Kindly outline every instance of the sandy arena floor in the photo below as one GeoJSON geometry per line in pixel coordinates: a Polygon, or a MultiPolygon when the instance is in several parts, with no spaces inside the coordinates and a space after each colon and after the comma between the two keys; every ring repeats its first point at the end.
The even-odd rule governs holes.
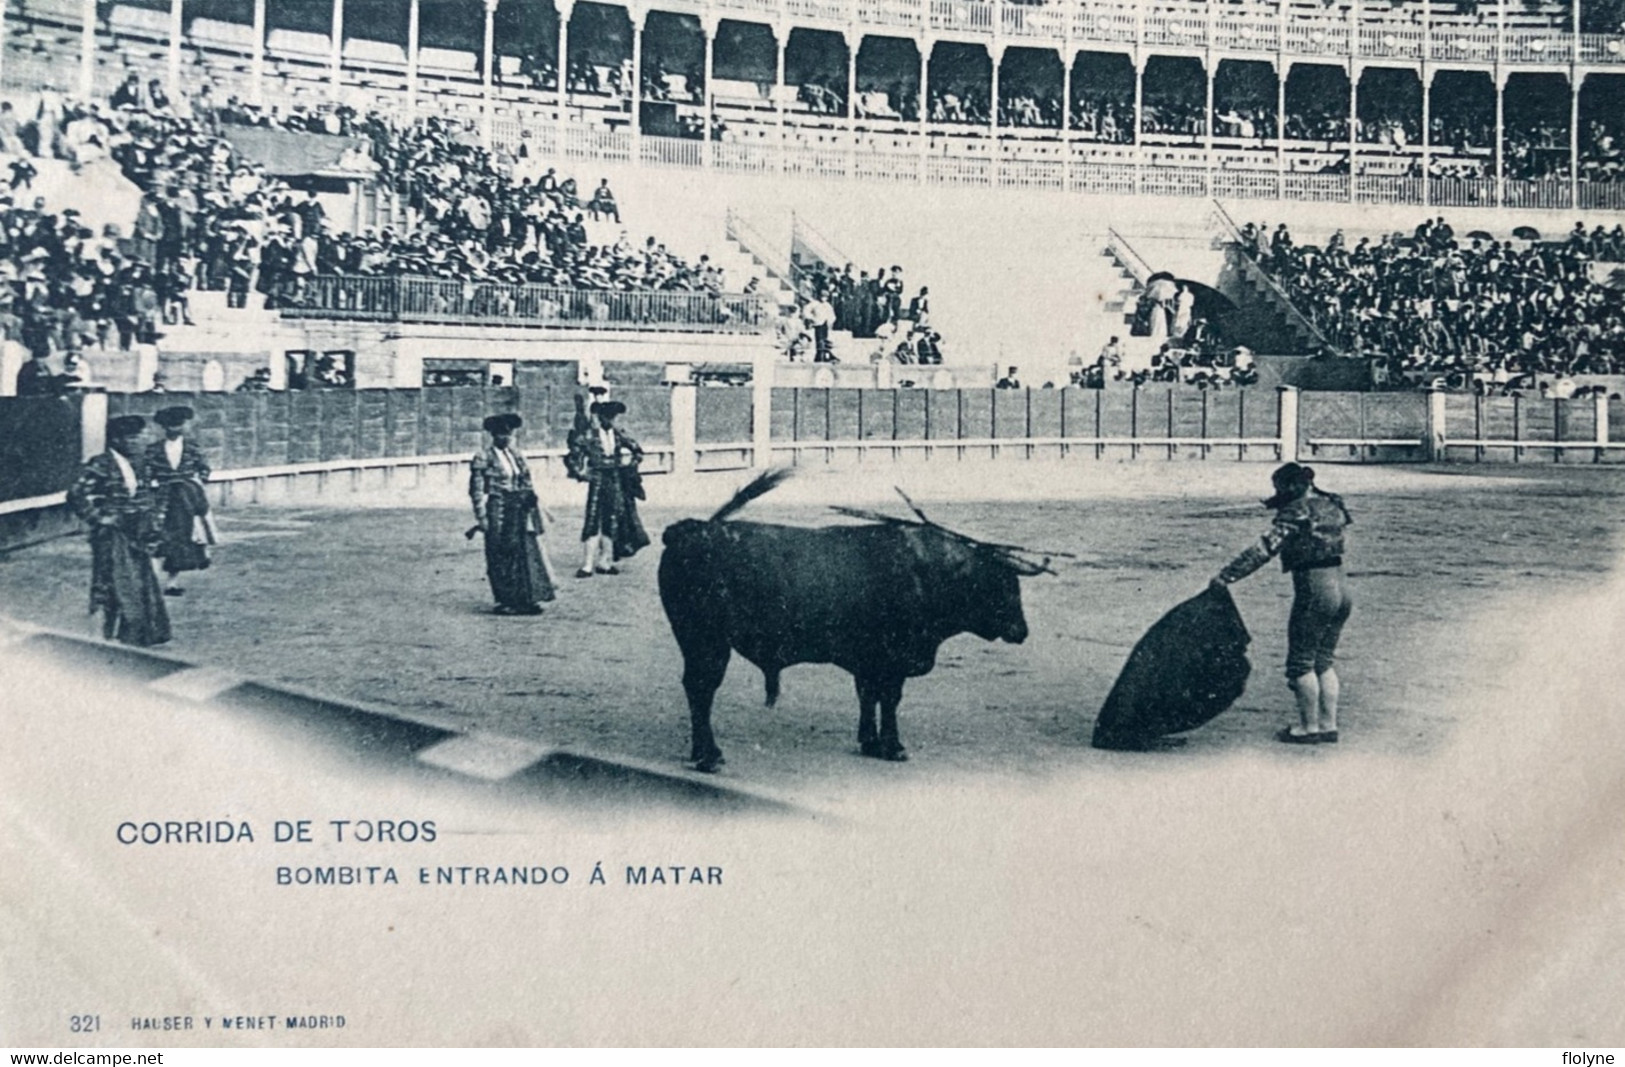
{"type": "MultiPolygon", "coordinates": [[[[177,638],[167,649],[182,657],[396,708],[437,722],[678,764],[689,748],[679,660],[654,588],[661,526],[684,515],[704,513],[747,477],[741,473],[680,482],[656,479],[645,518],[656,543],[614,578],[573,581],[580,488],[560,485],[550,490],[562,537],[550,537],[561,594],[539,619],[492,616],[479,545],[460,536],[471,520],[453,493],[322,506],[249,506],[222,511],[216,564],[171,605],[177,638]]],[[[1019,648],[961,636],[944,645],[935,673],[908,683],[900,716],[912,763],[889,767],[855,755],[855,700],[848,675],[828,665],[792,668],[777,708],[763,708],[760,672],[735,656],[714,713],[729,777],[835,805],[853,779],[925,782],[970,772],[1031,777],[1081,765],[1145,760],[1087,747],[1095,713],[1134,642],[1163,611],[1188,595],[1264,528],[1268,466],[1187,464],[1121,466],[1030,464],[808,474],[747,509],[744,518],[801,523],[831,521],[823,502],[854,501],[885,507],[892,483],[909,486],[937,521],[973,534],[1078,556],[1058,563],[1059,576],[1024,581],[1024,602],[1032,636],[1019,648]]],[[[1612,568],[1624,519],[1625,471],[1545,466],[1523,470],[1323,468],[1322,483],[1345,493],[1354,514],[1349,571],[1358,606],[1345,635],[1345,747],[1418,755],[1437,745],[1454,727],[1445,697],[1492,684],[1483,658],[1469,654],[1465,632],[1488,614],[1515,623],[1523,607],[1563,588],[1581,589],[1612,568]]],[[[1237,601],[1253,634],[1253,677],[1234,709],[1191,736],[1183,761],[1237,749],[1268,749],[1291,704],[1280,673],[1291,585],[1273,566],[1237,587],[1237,601]]],[[[84,633],[88,548],[74,537],[0,556],[0,596],[13,616],[84,633]]]]}
{"type": "MultiPolygon", "coordinates": [[[[1624,709],[1625,580],[1614,571],[1625,471],[1325,468],[1357,515],[1350,556],[1358,609],[1346,637],[1344,743],[1305,750],[1270,740],[1291,704],[1279,677],[1289,582],[1272,569],[1237,589],[1254,638],[1254,680],[1240,703],[1172,753],[1108,754],[1087,747],[1093,715],[1134,639],[1262,529],[1267,464],[1028,465],[856,471],[797,479],[748,511],[756,518],[822,522],[828,500],[880,505],[901,482],[938,518],[975,534],[1077,553],[1078,560],[1023,586],[1032,636],[1023,647],[950,641],[935,673],[908,685],[901,724],[914,761],[889,765],[858,757],[850,681],[829,666],[789,670],[780,707],[764,711],[758,672],[737,660],[717,704],[725,779],[796,796],[820,818],[718,818],[712,813],[519,804],[440,774],[375,774],[304,736],[89,672],[58,678],[0,654],[0,729],[18,754],[0,783],[0,948],[17,980],[0,980],[0,1017],[22,1041],[60,1042],[68,1011],[102,1011],[111,1025],[89,1044],[217,1044],[224,1035],[135,1032],[131,1015],[345,1012],[349,1030],[234,1035],[227,1044],[687,1044],[1512,1045],[1602,1049],[1625,1039],[1618,961],[1625,952],[1624,709]],[[121,847],[111,833],[120,818],[433,816],[445,832],[434,846],[121,847]],[[276,863],[498,863],[565,862],[577,875],[563,892],[275,886],[276,863]],[[627,864],[719,864],[727,880],[706,892],[616,884],[627,864]],[[602,861],[612,884],[584,881],[602,861]]],[[[616,580],[571,581],[541,619],[490,616],[479,549],[461,539],[469,518],[453,487],[417,498],[225,510],[217,566],[174,606],[175,654],[460,724],[679,764],[689,745],[676,651],[657,603],[652,551],[616,580]]],[[[83,633],[87,548],[76,537],[0,557],[3,612],[83,633]]],[[[651,481],[650,527],[715,507],[744,477],[651,481]]],[[[579,519],[579,488],[551,487],[563,530],[579,519]]]]}

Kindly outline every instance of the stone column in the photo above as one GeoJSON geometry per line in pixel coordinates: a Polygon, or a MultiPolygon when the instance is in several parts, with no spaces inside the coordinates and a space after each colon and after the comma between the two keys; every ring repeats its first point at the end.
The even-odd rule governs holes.
{"type": "Polygon", "coordinates": [[[1494,147],[1496,206],[1504,204],[1506,179],[1504,171],[1505,154],[1504,149],[1504,97],[1506,86],[1507,74],[1498,61],[1494,72],[1495,88],[1495,140],[1494,147]]]}
{"type": "Polygon", "coordinates": [[[775,34],[776,54],[776,70],[774,92],[779,147],[777,165],[781,173],[786,170],[786,158],[788,151],[785,98],[788,94],[788,88],[786,84],[786,63],[787,41],[790,28],[787,20],[775,20],[772,28],[775,34]]]}
{"type": "Polygon", "coordinates": [[[408,0],[408,21],[406,51],[406,89],[407,95],[406,120],[409,125],[416,121],[417,115],[419,84],[419,65],[421,0],[408,0]]]}
{"type": "Polygon", "coordinates": [[[673,385],[670,400],[670,433],[673,450],[673,460],[672,473],[678,475],[693,474],[696,464],[696,425],[697,387],[690,382],[673,385]]]}
{"type": "Polygon", "coordinates": [[[558,19],[557,67],[558,109],[554,158],[563,159],[566,151],[568,91],[568,43],[569,39],[568,28],[574,0],[553,0],[558,19]]]}
{"type": "Polygon", "coordinates": [[[265,53],[265,45],[267,30],[267,0],[254,0],[253,11],[253,38],[250,60],[250,102],[258,106],[264,103],[265,53]]]}
{"type": "Polygon", "coordinates": [[[1205,83],[1206,97],[1204,119],[1205,134],[1206,190],[1209,196],[1214,195],[1214,170],[1215,88],[1216,75],[1215,64],[1215,55],[1212,45],[1213,30],[1211,13],[1213,5],[1209,4],[1209,21],[1208,46],[1205,58],[1205,83]]]}
{"type": "Polygon", "coordinates": [[[635,6],[627,8],[632,42],[632,76],[629,129],[631,136],[631,159],[634,164],[642,164],[641,112],[643,69],[643,33],[647,15],[646,9],[635,6]]]}
{"type": "Polygon", "coordinates": [[[929,127],[929,64],[935,41],[927,34],[922,36],[917,45],[919,51],[920,67],[918,97],[919,151],[920,180],[922,184],[928,181],[928,160],[930,148],[929,127]]]}
{"type": "Polygon", "coordinates": [[[1357,115],[1359,78],[1361,71],[1358,63],[1351,59],[1349,63],[1349,116],[1348,137],[1349,159],[1349,181],[1348,198],[1351,203],[1358,199],[1357,192],[1358,149],[1359,125],[1357,115]]]}
{"type": "Polygon", "coordinates": [[[168,31],[169,35],[167,55],[167,91],[172,101],[178,102],[182,92],[181,81],[182,40],[184,30],[184,21],[183,0],[170,0],[168,31]]]}
{"type": "MultiPolygon", "coordinates": [[[[1143,121],[1143,84],[1146,59],[1141,45],[1137,44],[1133,59],[1135,71],[1135,79],[1133,131],[1135,185],[1136,195],[1140,192],[1144,166],[1143,154],[1141,144],[1141,133],[1143,121]]],[[[1143,38],[1143,8],[1137,8],[1138,34],[1143,38]]]]}
{"type": "Polygon", "coordinates": [[[1422,205],[1431,206],[1431,131],[1430,127],[1431,113],[1431,85],[1432,73],[1428,60],[1424,58],[1419,71],[1421,80],[1422,98],[1421,106],[1422,196],[1422,205]]]}
{"type": "Polygon", "coordinates": [[[340,99],[342,60],[342,50],[344,27],[344,0],[333,0],[332,12],[330,64],[330,86],[329,91],[330,101],[337,103],[340,99]]]}
{"type": "MultiPolygon", "coordinates": [[[[1586,76],[1579,68],[1576,55],[1576,61],[1571,62],[1570,81],[1571,94],[1569,155],[1571,168],[1570,175],[1571,206],[1576,209],[1580,209],[1579,186],[1579,146],[1580,96],[1586,76]]],[[[1577,32],[1571,44],[1574,52],[1578,51],[1580,40],[1577,32]]]]}
{"type": "Polygon", "coordinates": [[[1297,462],[1299,456],[1299,390],[1294,386],[1279,386],[1277,390],[1278,396],[1278,439],[1279,463],[1297,462]]]}
{"type": "MultiPolygon", "coordinates": [[[[994,40],[988,44],[990,63],[990,128],[992,137],[997,141],[999,130],[1000,82],[1000,69],[1005,46],[1002,41],[994,40]]],[[[993,157],[996,164],[999,157],[997,143],[995,143],[993,157]]]]}
{"type": "Polygon", "coordinates": [[[1580,68],[1581,31],[1580,0],[1571,0],[1570,76],[1571,102],[1570,126],[1571,206],[1576,210],[1580,209],[1579,184],[1579,113],[1580,95],[1586,75],[1580,68]]]}
{"type": "Polygon", "coordinates": [[[490,149],[493,143],[492,130],[494,115],[495,65],[494,40],[494,15],[499,0],[483,0],[484,17],[483,22],[482,55],[481,141],[485,148],[490,149]]]}
{"type": "Polygon", "coordinates": [[[703,100],[704,139],[702,143],[702,166],[709,168],[714,164],[714,145],[712,137],[714,122],[714,59],[715,43],[721,19],[719,15],[711,13],[701,15],[702,31],[705,39],[703,100]]]}
{"type": "Polygon", "coordinates": [[[843,33],[848,52],[847,104],[848,160],[848,178],[855,177],[857,145],[856,124],[857,61],[863,38],[862,30],[848,30],[843,33]]]}
{"type": "MultiPolygon", "coordinates": [[[[1284,53],[1284,28],[1282,34],[1282,50],[1275,59],[1275,65],[1277,77],[1277,106],[1276,121],[1277,157],[1277,196],[1282,199],[1286,198],[1285,184],[1286,168],[1285,160],[1286,126],[1286,88],[1290,65],[1284,53]]],[[[1284,9],[1285,0],[1281,0],[1284,9]]]]}
{"type": "Polygon", "coordinates": [[[1446,457],[1446,424],[1447,420],[1446,393],[1438,389],[1429,389],[1426,394],[1427,400],[1425,430],[1426,435],[1423,444],[1424,458],[1430,462],[1442,462],[1446,457]]]}

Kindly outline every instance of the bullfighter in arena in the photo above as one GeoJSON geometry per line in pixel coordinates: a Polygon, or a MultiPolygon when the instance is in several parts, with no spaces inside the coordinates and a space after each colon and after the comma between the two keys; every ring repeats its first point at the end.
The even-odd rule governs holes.
{"type": "Polygon", "coordinates": [[[133,645],[148,646],[166,643],[171,637],[170,623],[152,561],[162,537],[158,502],[153,494],[146,460],[140,455],[138,441],[146,421],[139,416],[125,415],[108,420],[109,449],[86,462],[68,493],[69,506],[88,525],[92,556],[90,611],[103,613],[103,636],[133,645]]]}
{"type": "Polygon", "coordinates": [[[469,490],[478,531],[483,532],[488,577],[496,604],[496,614],[535,615],[542,613],[541,603],[555,599],[554,585],[538,540],[544,529],[541,509],[526,462],[512,443],[514,433],[524,422],[516,413],[490,416],[483,423],[492,441],[472,457],[469,490]]]}
{"type": "Polygon", "coordinates": [[[1353,603],[1345,588],[1342,561],[1345,527],[1353,521],[1341,497],[1315,487],[1313,468],[1289,462],[1272,473],[1275,494],[1262,503],[1276,512],[1273,524],[1258,542],[1241,553],[1214,578],[1212,584],[1226,586],[1251,574],[1279,554],[1284,570],[1293,577],[1294,598],[1289,619],[1286,677],[1296,696],[1299,724],[1279,730],[1277,740],[1292,744],[1335,743],[1338,739],[1339,679],[1334,667],[1337,644],[1353,603]]]}
{"type": "Polygon", "coordinates": [[[627,409],[619,400],[593,404],[589,412],[597,428],[578,437],[582,455],[580,465],[588,480],[588,495],[582,536],[583,562],[576,578],[589,578],[596,574],[618,575],[617,561],[631,556],[651,542],[638,514],[636,501],[644,497],[638,466],[644,453],[634,437],[614,426],[614,420],[627,409]]]}
{"type": "Polygon", "coordinates": [[[165,438],[147,446],[145,457],[163,518],[162,528],[163,540],[159,552],[168,581],[164,590],[165,595],[178,596],[185,592],[177,583],[181,572],[204,570],[211,564],[207,546],[214,543],[212,518],[205,489],[211,470],[202,450],[184,431],[194,412],[189,406],[170,406],[157,411],[152,419],[165,429],[165,438]]]}

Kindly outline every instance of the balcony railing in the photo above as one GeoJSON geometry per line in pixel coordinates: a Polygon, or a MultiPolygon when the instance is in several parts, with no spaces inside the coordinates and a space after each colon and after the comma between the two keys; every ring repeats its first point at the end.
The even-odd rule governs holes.
{"type": "Polygon", "coordinates": [[[608,330],[755,333],[769,327],[768,307],[759,294],[715,294],[685,291],[582,290],[538,285],[478,282],[420,277],[315,276],[301,283],[286,283],[278,291],[281,314],[289,318],[303,318],[608,330]]]}
{"type": "MultiPolygon", "coordinates": [[[[1399,10],[1361,11],[1356,19],[1345,4],[1323,5],[1316,0],[1243,0],[1214,7],[1191,0],[1055,0],[1037,3],[1010,0],[666,0],[676,10],[736,15],[750,21],[851,25],[896,31],[941,32],[1080,46],[1142,42],[1153,48],[1205,48],[1209,43],[1225,52],[1275,54],[1283,43],[1288,55],[1421,61],[1491,63],[1562,67],[1576,60],[1584,64],[1625,67],[1625,33],[1575,35],[1566,16],[1533,28],[1515,0],[1500,0],[1510,13],[1503,33],[1493,12],[1480,17],[1459,15],[1439,0],[1425,19],[1413,4],[1399,10]]],[[[266,42],[267,63],[325,78],[329,53],[326,34],[274,32],[266,42]]],[[[8,22],[52,28],[76,27],[83,16],[80,0],[12,0],[8,22]]],[[[424,62],[417,73],[425,94],[460,92],[477,99],[482,89],[475,65],[453,70],[424,62]]],[[[120,82],[126,67],[165,77],[163,66],[112,44],[114,32],[130,40],[131,26],[110,26],[97,36],[107,53],[106,78],[120,82]]],[[[66,83],[76,79],[76,68],[31,63],[34,57],[21,53],[6,56],[7,80],[19,85],[39,73],[66,83]]],[[[404,60],[356,55],[353,47],[365,34],[349,36],[346,70],[369,80],[383,73],[404,77],[404,60]]],[[[208,29],[190,33],[190,45],[247,59],[248,46],[208,29]]],[[[155,20],[137,36],[150,46],[167,43],[167,17],[153,13],[155,20]]],[[[144,10],[127,4],[103,5],[115,12],[144,10]]]]}

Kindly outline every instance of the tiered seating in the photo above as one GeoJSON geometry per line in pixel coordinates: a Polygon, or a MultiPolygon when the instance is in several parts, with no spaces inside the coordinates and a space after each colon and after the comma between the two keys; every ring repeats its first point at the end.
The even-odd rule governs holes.
{"type": "Polygon", "coordinates": [[[1625,226],[1586,228],[1579,224],[1566,242],[1547,242],[1458,236],[1442,220],[1422,224],[1409,239],[1361,238],[1351,246],[1340,232],[1324,247],[1296,244],[1284,225],[1272,233],[1249,223],[1242,232],[1244,250],[1256,257],[1335,346],[1376,360],[1380,377],[1393,382],[1481,383],[1482,388],[1508,388],[1534,381],[1534,375],[1606,375],[1625,371],[1625,294],[1602,283],[1610,275],[1596,265],[1625,261],[1625,226]]]}

